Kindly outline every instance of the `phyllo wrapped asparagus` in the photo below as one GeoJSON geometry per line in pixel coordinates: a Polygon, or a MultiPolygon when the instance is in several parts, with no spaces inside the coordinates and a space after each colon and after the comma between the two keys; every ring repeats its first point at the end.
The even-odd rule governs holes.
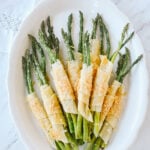
{"type": "Polygon", "coordinates": [[[97,70],[96,78],[94,84],[94,88],[91,99],[91,109],[92,111],[101,112],[101,110],[104,98],[106,94],[108,87],[108,83],[112,72],[113,66],[113,64],[108,60],[106,56],[101,55],[101,57],[100,55],[101,61],[100,65],[97,70]]]}
{"type": "Polygon", "coordinates": [[[30,108],[33,114],[33,115],[36,119],[41,128],[45,134],[51,146],[55,148],[55,144],[54,142],[55,136],[55,132],[53,132],[52,126],[49,120],[45,110],[38,97],[35,92],[33,85],[31,74],[31,62],[30,62],[28,54],[27,53],[25,57],[22,57],[22,64],[24,77],[27,89],[28,94],[27,97],[27,101],[30,108]]]}
{"type": "Polygon", "coordinates": [[[64,118],[62,110],[59,102],[56,95],[53,91],[50,85],[48,85],[47,77],[46,72],[46,71],[42,69],[47,67],[43,65],[44,64],[46,65],[46,63],[41,63],[40,64],[39,57],[37,57],[40,55],[43,59],[43,61],[45,60],[45,56],[42,54],[44,54],[43,50],[40,45],[37,41],[33,36],[29,35],[29,36],[32,41],[32,48],[33,48],[31,57],[34,69],[35,74],[38,80],[40,87],[41,96],[43,101],[44,107],[47,113],[49,119],[52,125],[53,130],[57,132],[54,133],[58,133],[56,135],[56,140],[63,141],[61,142],[68,143],[68,141],[66,135],[65,136],[66,128],[65,130],[66,125],[65,118],[64,118]],[[37,51],[39,51],[39,55],[37,53],[37,51]],[[42,68],[42,64],[43,66],[42,68]]]}
{"type": "Polygon", "coordinates": [[[63,66],[61,62],[58,60],[56,60],[58,61],[53,64],[52,63],[51,69],[51,73],[53,77],[53,81],[54,81],[57,92],[61,103],[65,112],[68,113],[77,114],[77,110],[76,106],[75,97],[70,83],[63,66]]]}
{"type": "Polygon", "coordinates": [[[116,93],[121,84],[119,81],[116,80],[115,79],[108,89],[107,93],[104,100],[101,112],[100,123],[99,125],[100,127],[101,128],[105,119],[105,118],[109,111],[111,107],[112,106],[116,96],[116,93]]]}
{"type": "Polygon", "coordinates": [[[89,40],[89,36],[87,32],[86,32],[84,36],[84,40],[83,57],[83,64],[80,77],[78,88],[78,110],[81,115],[89,121],[93,121],[92,115],[89,108],[89,102],[92,89],[93,73],[93,66],[90,61],[90,53],[89,40]]]}
{"type": "MultiPolygon", "coordinates": [[[[70,80],[74,93],[77,99],[77,88],[80,76],[80,72],[82,65],[82,54],[79,52],[75,51],[75,48],[73,42],[71,33],[72,29],[73,14],[70,14],[68,17],[68,21],[67,25],[68,29],[68,32],[65,32],[62,28],[62,34],[65,44],[67,48],[68,61],[67,62],[67,70],[68,76],[70,80]]],[[[83,16],[82,16],[81,15],[83,15],[82,12],[80,12],[80,18],[81,16],[82,22],[83,20],[83,16]]]]}
{"type": "MultiPolygon", "coordinates": [[[[100,113],[102,109],[103,102],[108,89],[109,82],[112,72],[113,68],[113,64],[115,60],[119,53],[119,52],[126,43],[133,37],[134,33],[133,31],[129,36],[130,37],[125,38],[125,36],[128,30],[129,25],[127,24],[124,28],[122,33],[121,40],[117,49],[112,55],[110,58],[110,48],[109,50],[110,45],[106,50],[107,51],[102,50],[103,55],[100,55],[101,62],[99,67],[97,69],[96,77],[94,81],[93,94],[92,92],[91,103],[91,110],[96,113],[94,113],[94,135],[97,137],[100,129],[99,123],[100,125],[100,113]]],[[[107,45],[108,43],[110,44],[108,33],[108,30],[106,30],[106,27],[102,19],[103,18],[99,18],[101,19],[100,25],[101,23],[103,27],[105,32],[104,31],[107,41],[106,40],[107,45]]]]}
{"type": "Polygon", "coordinates": [[[118,120],[119,122],[120,117],[123,107],[123,100],[125,93],[123,85],[121,85],[118,90],[116,94],[116,96],[114,102],[107,115],[106,120],[104,123],[104,124],[101,131],[100,132],[100,136],[104,142],[106,145],[110,139],[110,138],[112,134],[113,129],[117,126],[118,120]]]}
{"type": "Polygon", "coordinates": [[[52,76],[55,87],[57,93],[61,104],[66,115],[67,120],[69,127],[69,129],[71,133],[75,133],[76,123],[76,114],[78,113],[77,111],[77,107],[73,90],[66,72],[63,65],[59,59],[58,55],[59,51],[59,41],[57,37],[55,35],[53,31],[53,28],[50,23],[50,18],[48,17],[47,21],[48,31],[48,35],[45,29],[45,25],[40,31],[39,29],[39,37],[41,44],[43,47],[48,53],[49,59],[51,66],[50,72],[52,76]]]}
{"type": "Polygon", "coordinates": [[[91,35],[90,44],[90,54],[91,64],[93,64],[94,70],[94,76],[95,76],[97,69],[100,63],[100,56],[99,58],[100,52],[100,42],[97,36],[97,30],[99,22],[99,14],[97,14],[96,18],[92,20],[93,22],[93,26],[91,35]]]}
{"type": "Polygon", "coordinates": [[[125,95],[125,91],[123,83],[123,81],[126,75],[131,71],[132,67],[136,64],[142,59],[142,55],[140,55],[131,65],[130,62],[130,54],[128,48],[126,48],[126,53],[122,55],[123,54],[120,54],[120,58],[118,62],[118,67],[116,73],[116,80],[113,82],[117,82],[116,81],[121,84],[120,85],[116,93],[114,101],[111,107],[111,108],[108,106],[110,106],[109,102],[106,107],[110,108],[109,111],[107,111],[107,115],[105,119],[104,123],[100,132],[100,136],[103,142],[101,144],[101,148],[104,148],[108,143],[111,137],[113,129],[116,128],[117,125],[120,119],[121,113],[123,109],[123,99],[125,95]]]}

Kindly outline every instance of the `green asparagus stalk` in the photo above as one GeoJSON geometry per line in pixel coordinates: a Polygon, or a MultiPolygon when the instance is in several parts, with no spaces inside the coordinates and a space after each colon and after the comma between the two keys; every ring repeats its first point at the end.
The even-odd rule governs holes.
{"type": "Polygon", "coordinates": [[[47,18],[47,23],[49,35],[49,43],[52,43],[50,45],[51,49],[55,49],[56,53],[56,57],[58,60],[59,55],[58,57],[59,51],[59,41],[57,37],[55,35],[53,30],[53,26],[51,26],[50,19],[50,17],[47,18]]]}
{"type": "Polygon", "coordinates": [[[62,28],[61,32],[62,30],[62,35],[66,44],[68,50],[69,58],[70,62],[72,60],[75,60],[75,58],[73,50],[72,45],[70,45],[70,37],[62,28]]]}
{"type": "Polygon", "coordinates": [[[93,148],[93,146],[95,142],[97,139],[95,136],[93,136],[91,142],[87,144],[86,148],[84,149],[87,150],[92,150],[93,148]]]}
{"type": "Polygon", "coordinates": [[[87,121],[84,117],[83,119],[83,141],[88,142],[89,142],[90,138],[89,140],[89,126],[88,119],[87,121]]]}
{"type": "Polygon", "coordinates": [[[42,82],[41,86],[42,85],[44,85],[48,83],[46,78],[42,72],[42,70],[35,56],[33,55],[34,54],[30,55],[32,61],[36,74],[38,77],[38,79],[39,77],[42,82]]]}
{"type": "MultiPolygon", "coordinates": [[[[109,33],[107,28],[102,18],[99,14],[97,14],[97,18],[96,16],[94,23],[93,21],[93,30],[92,32],[94,36],[92,37],[96,38],[96,30],[98,25],[99,25],[100,33],[100,48],[101,54],[106,55],[107,55],[108,59],[109,58],[111,47],[110,39],[109,37],[109,33]],[[106,49],[105,47],[106,44],[106,49]]],[[[94,132],[95,136],[97,136],[99,132],[99,128],[100,114],[99,112],[94,112],[94,132]]]]}
{"type": "Polygon", "coordinates": [[[69,43],[72,50],[73,52],[74,50],[74,46],[71,33],[72,33],[72,29],[73,15],[71,13],[68,18],[68,31],[69,43]]]}
{"type": "Polygon", "coordinates": [[[94,133],[96,137],[98,134],[100,129],[99,128],[100,116],[101,118],[100,113],[101,112],[96,112],[95,110],[94,115],[94,133]]]}
{"type": "Polygon", "coordinates": [[[82,53],[83,49],[83,25],[84,21],[83,14],[80,10],[79,12],[80,16],[80,26],[79,39],[78,48],[78,52],[82,53]]]}
{"type": "Polygon", "coordinates": [[[61,150],[61,149],[58,143],[55,141],[56,148],[57,150],[61,150]]]}
{"type": "Polygon", "coordinates": [[[84,35],[84,39],[83,48],[83,63],[87,64],[87,66],[90,66],[91,65],[90,56],[90,48],[89,39],[89,35],[87,31],[84,35]]]}
{"type": "Polygon", "coordinates": [[[126,53],[124,54],[120,54],[120,58],[118,62],[118,67],[116,73],[117,75],[116,80],[122,83],[125,77],[131,70],[134,66],[135,65],[142,59],[143,55],[138,56],[138,57],[130,66],[130,53],[128,48],[126,48],[126,53]]]}
{"type": "Polygon", "coordinates": [[[56,144],[57,148],[58,146],[60,150],[66,150],[66,148],[64,144],[62,143],[64,142],[58,141],[56,144]]]}
{"type": "Polygon", "coordinates": [[[72,26],[73,16],[71,13],[68,18],[68,33],[66,32],[62,29],[62,34],[64,41],[66,44],[68,50],[69,56],[69,60],[75,60],[74,51],[74,46],[71,33],[72,31],[72,26]]]}
{"type": "MultiPolygon", "coordinates": [[[[72,31],[72,26],[73,16],[71,13],[68,17],[68,25],[67,23],[68,27],[68,32],[65,32],[62,28],[61,32],[62,30],[62,34],[63,38],[68,50],[69,61],[75,60],[74,51],[74,49],[75,51],[74,46],[71,33],[72,31]]],[[[71,133],[75,133],[75,137],[76,135],[76,130],[77,120],[77,116],[73,114],[70,114],[70,121],[69,128],[71,133]],[[71,118],[72,120],[72,125],[71,122],[71,118]]]]}
{"type": "Polygon", "coordinates": [[[67,113],[66,112],[66,116],[67,120],[70,133],[74,133],[74,127],[72,117],[71,119],[71,114],[67,113]]]}
{"type": "Polygon", "coordinates": [[[126,39],[126,34],[128,33],[129,25],[130,24],[126,24],[126,25],[123,30],[121,37],[121,41],[120,39],[117,50],[114,52],[110,58],[110,60],[113,64],[115,60],[118,55],[120,50],[133,38],[134,34],[134,32],[132,32],[126,39]]]}
{"type": "Polygon", "coordinates": [[[96,39],[96,34],[98,23],[98,18],[99,20],[98,16],[99,18],[98,13],[96,17],[96,18],[92,20],[93,24],[92,32],[91,35],[91,39],[96,39]]]}
{"type": "Polygon", "coordinates": [[[108,59],[109,58],[111,49],[111,44],[110,39],[109,32],[104,22],[102,17],[98,14],[97,16],[99,25],[100,33],[100,46],[101,54],[103,55],[107,55],[108,59]],[[106,49],[105,47],[106,45],[106,49]]]}
{"type": "Polygon", "coordinates": [[[103,56],[105,54],[104,47],[104,26],[101,19],[99,16],[100,19],[98,20],[99,24],[100,34],[100,52],[103,56]]]}
{"type": "Polygon", "coordinates": [[[43,73],[44,73],[45,76],[46,74],[46,61],[44,51],[41,46],[39,42],[37,41],[35,37],[30,34],[28,34],[28,36],[32,43],[32,53],[34,53],[34,56],[37,57],[38,57],[37,53],[36,52],[37,49],[39,53],[40,54],[39,59],[38,59],[43,73]]]}
{"type": "MultiPolygon", "coordinates": [[[[83,51],[83,27],[84,19],[83,14],[80,10],[79,12],[80,20],[80,24],[79,39],[78,48],[78,52],[82,53],[83,51]]],[[[81,114],[78,114],[77,119],[76,135],[77,140],[78,139],[82,139],[83,137],[83,127],[82,129],[83,122],[83,118],[81,114]]]]}
{"type": "Polygon", "coordinates": [[[98,137],[94,144],[93,149],[94,150],[99,150],[99,145],[101,145],[102,141],[100,137],[98,137]]]}
{"type": "MultiPolygon", "coordinates": [[[[107,31],[106,27],[101,18],[99,14],[98,13],[96,17],[93,21],[93,26],[91,39],[96,39],[96,33],[98,24],[100,28],[100,43],[101,41],[100,45],[101,43],[100,48],[101,52],[103,53],[104,39],[104,35],[105,31],[107,31]]],[[[94,112],[94,133],[99,132],[99,128],[98,125],[100,118],[100,113],[98,112],[94,112]]]]}
{"type": "Polygon", "coordinates": [[[72,150],[71,146],[69,145],[71,144],[64,144],[63,142],[57,141],[59,142],[55,142],[57,150],[72,150]]]}
{"type": "MultiPolygon", "coordinates": [[[[84,39],[83,44],[83,63],[87,65],[88,66],[92,65],[91,64],[90,59],[90,48],[89,39],[89,35],[87,31],[84,35],[83,41],[84,39]]],[[[90,135],[88,134],[90,133],[89,130],[89,126],[88,122],[84,117],[83,120],[83,141],[88,142],[89,142],[90,135]]]]}
{"type": "Polygon", "coordinates": [[[31,63],[29,59],[29,55],[28,57],[29,53],[29,50],[26,51],[26,56],[24,57],[22,57],[22,61],[23,69],[24,78],[26,85],[28,94],[35,92],[34,91],[33,83],[31,77],[32,79],[31,75],[32,77],[31,72],[31,68],[30,67],[31,63]]]}
{"type": "Polygon", "coordinates": [[[77,122],[76,135],[77,140],[78,139],[82,139],[83,137],[82,138],[83,134],[82,136],[83,132],[82,126],[83,124],[83,117],[79,114],[78,114],[77,118],[77,122]]]}

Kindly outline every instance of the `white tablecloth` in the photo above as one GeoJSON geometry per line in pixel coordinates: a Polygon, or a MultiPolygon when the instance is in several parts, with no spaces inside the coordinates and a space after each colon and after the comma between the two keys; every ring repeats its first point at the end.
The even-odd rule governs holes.
{"type": "MultiPolygon", "coordinates": [[[[0,1],[0,150],[24,150],[25,148],[18,136],[14,127],[13,123],[9,114],[8,105],[7,86],[6,88],[7,79],[8,57],[11,44],[18,29],[20,24],[25,17],[35,6],[38,2],[38,0],[6,0],[2,1],[0,1]]],[[[147,56],[147,60],[149,71],[150,69],[150,10],[149,8],[150,4],[150,0],[137,0],[139,1],[134,0],[130,1],[131,0],[113,0],[116,4],[129,18],[133,22],[135,29],[139,35],[143,43],[147,56]]],[[[149,131],[150,123],[150,109],[149,109],[143,125],[135,142],[131,147],[130,150],[146,150],[150,149],[150,141],[149,143],[150,135],[150,129],[149,131]]]]}

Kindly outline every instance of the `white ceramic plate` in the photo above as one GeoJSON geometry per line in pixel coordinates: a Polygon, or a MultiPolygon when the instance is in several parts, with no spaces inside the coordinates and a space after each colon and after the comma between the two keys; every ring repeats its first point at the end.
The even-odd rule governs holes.
{"type": "MultiPolygon", "coordinates": [[[[30,111],[26,102],[25,91],[21,63],[21,56],[24,56],[25,49],[29,47],[29,41],[27,37],[28,33],[36,35],[42,20],[47,18],[48,15],[52,16],[55,32],[60,39],[62,44],[62,38],[60,32],[61,27],[66,27],[67,16],[73,11],[75,20],[74,25],[74,41],[77,46],[78,24],[79,26],[78,11],[81,10],[84,12],[86,29],[91,29],[91,18],[95,17],[98,11],[103,17],[109,28],[113,47],[113,49],[116,49],[122,28],[129,20],[118,10],[114,4],[108,0],[45,0],[40,3],[25,20],[22,24],[11,49],[10,55],[9,59],[10,59],[9,65],[8,80],[9,102],[11,113],[17,128],[23,141],[28,148],[32,150],[46,150],[50,149],[46,139],[36,124],[33,119],[30,111]]],[[[148,99],[147,94],[148,84],[147,68],[146,70],[145,57],[132,71],[128,82],[129,84],[128,92],[125,109],[122,118],[114,136],[112,140],[107,149],[110,150],[123,150],[128,148],[134,140],[143,121],[147,106],[148,99]]],[[[139,39],[136,34],[134,38],[130,43],[131,53],[131,57],[135,59],[139,54],[144,53],[143,48],[139,39]]]]}

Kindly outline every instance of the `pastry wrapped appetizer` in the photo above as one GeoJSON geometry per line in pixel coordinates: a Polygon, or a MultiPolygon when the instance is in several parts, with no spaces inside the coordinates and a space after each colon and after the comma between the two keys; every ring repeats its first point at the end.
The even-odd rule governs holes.
{"type": "Polygon", "coordinates": [[[52,128],[52,126],[48,118],[48,116],[46,112],[37,95],[35,92],[32,80],[31,69],[31,64],[28,53],[27,52],[25,58],[23,55],[22,60],[23,73],[27,90],[28,95],[27,96],[27,101],[30,108],[33,114],[33,115],[36,119],[41,128],[45,134],[51,146],[55,148],[55,133],[52,128]]]}
{"type": "Polygon", "coordinates": [[[100,42],[97,36],[97,31],[99,23],[99,14],[97,14],[96,18],[92,20],[93,22],[93,26],[91,35],[90,44],[90,50],[91,64],[93,64],[94,72],[94,77],[95,77],[97,69],[100,63],[100,56],[99,58],[100,52],[100,42]]]}
{"type": "Polygon", "coordinates": [[[77,107],[73,90],[66,72],[63,65],[59,59],[58,55],[59,51],[59,41],[57,37],[55,35],[53,31],[53,28],[50,23],[50,19],[48,16],[47,22],[48,30],[48,34],[46,33],[44,24],[43,22],[43,27],[40,31],[39,29],[39,37],[41,44],[43,47],[48,53],[49,59],[51,66],[51,71],[50,71],[53,78],[53,81],[61,104],[66,115],[67,121],[67,122],[69,126],[70,133],[74,133],[75,132],[76,124],[76,118],[78,111],[77,112],[77,107]]]}
{"type": "MultiPolygon", "coordinates": [[[[94,81],[93,94],[92,92],[91,101],[91,105],[90,103],[91,109],[94,113],[94,135],[97,137],[100,129],[99,123],[100,125],[100,114],[102,110],[102,107],[104,99],[108,89],[109,83],[110,78],[112,73],[113,68],[113,64],[119,52],[126,43],[133,37],[134,33],[133,31],[129,36],[130,37],[125,38],[125,36],[128,30],[129,25],[127,24],[124,28],[122,33],[121,40],[119,43],[118,49],[113,53],[111,57],[109,57],[110,53],[109,49],[106,51],[102,51],[102,52],[106,54],[104,55],[100,55],[100,59],[101,61],[100,65],[97,69],[96,77],[94,81]]],[[[103,27],[105,32],[107,38],[108,31],[107,33],[106,31],[106,26],[105,26],[103,21],[101,17],[100,20],[100,25],[101,23],[103,27]]],[[[108,40],[107,43],[109,43],[108,40]]]]}
{"type": "Polygon", "coordinates": [[[80,77],[78,88],[78,110],[81,115],[85,118],[83,121],[83,133],[86,133],[83,136],[84,141],[88,141],[89,132],[88,131],[84,132],[84,130],[88,130],[88,125],[87,127],[88,121],[92,122],[93,121],[92,114],[89,108],[89,103],[90,97],[92,90],[93,72],[94,71],[93,66],[91,63],[90,56],[90,47],[89,38],[89,34],[86,32],[84,35],[84,43],[83,50],[83,64],[80,77]]]}
{"type": "MultiPolygon", "coordinates": [[[[83,43],[82,45],[83,35],[83,14],[80,10],[79,12],[80,16],[80,28],[79,39],[78,52],[76,51],[75,50],[71,34],[72,26],[73,15],[71,14],[69,15],[68,20],[68,32],[65,32],[62,28],[62,35],[67,48],[68,59],[67,64],[67,70],[70,81],[73,88],[76,99],[77,99],[78,84],[80,77],[80,73],[82,66],[82,51],[83,43]]],[[[77,119],[77,123],[75,135],[77,139],[81,139],[82,137],[82,125],[83,119],[81,115],[79,114],[78,113],[77,119]]]]}
{"type": "Polygon", "coordinates": [[[123,86],[123,81],[126,75],[130,72],[134,65],[135,65],[141,60],[143,56],[141,54],[131,65],[130,62],[130,54],[128,48],[126,48],[126,51],[124,55],[120,54],[120,58],[118,62],[118,65],[116,73],[116,80],[113,82],[117,82],[116,81],[121,84],[120,85],[115,95],[112,106],[111,107],[108,112],[101,130],[99,135],[101,140],[100,147],[97,148],[105,148],[105,147],[108,143],[111,137],[113,131],[116,127],[119,121],[121,114],[121,113],[123,109],[123,99],[125,95],[124,84],[123,86]]]}
{"type": "Polygon", "coordinates": [[[65,135],[66,129],[65,131],[66,125],[65,118],[64,118],[62,110],[58,99],[56,95],[49,84],[48,83],[46,73],[46,67],[45,58],[43,50],[40,45],[35,38],[31,35],[29,35],[30,40],[31,38],[32,44],[32,53],[31,57],[32,59],[32,63],[34,67],[34,71],[39,83],[40,87],[41,96],[43,101],[44,107],[48,115],[50,121],[52,125],[52,127],[58,134],[56,140],[63,141],[61,142],[68,143],[68,141],[65,135]],[[37,51],[39,51],[39,55],[38,56],[37,51]],[[42,62],[41,63],[38,61],[42,60],[42,62]],[[38,57],[40,54],[40,60],[38,57]]]}
{"type": "MultiPolygon", "coordinates": [[[[32,48],[33,48],[31,57],[34,68],[35,74],[39,82],[40,87],[41,95],[45,109],[48,115],[50,121],[52,125],[53,130],[57,133],[56,138],[56,140],[62,141],[63,143],[67,143],[70,141],[72,144],[72,139],[69,134],[67,130],[67,126],[63,112],[60,104],[58,99],[56,95],[52,89],[50,85],[48,85],[47,77],[46,74],[42,68],[42,67],[41,67],[43,63],[40,64],[38,55],[42,56],[39,58],[44,57],[43,58],[44,61],[45,57],[46,56],[42,55],[43,51],[43,50],[40,46],[40,45],[37,41],[33,36],[29,35],[29,36],[32,41],[32,48]],[[40,47],[40,52],[41,53],[37,54],[37,50],[39,51],[38,47],[39,49],[40,47]]],[[[68,149],[66,148],[70,145],[65,144],[65,148],[68,149]]],[[[44,68],[47,68],[45,67],[47,66],[43,67],[44,68]]],[[[58,142],[57,144],[59,144],[58,142]]],[[[74,142],[73,143],[74,145],[74,142]]]]}
{"type": "MultiPolygon", "coordinates": [[[[69,78],[75,94],[75,95],[77,99],[77,88],[80,76],[80,71],[82,67],[82,53],[75,51],[75,49],[72,38],[71,34],[72,28],[73,15],[71,13],[68,18],[68,32],[65,32],[62,28],[62,35],[67,48],[68,59],[67,64],[67,70],[69,78]]],[[[83,12],[80,12],[80,16],[82,13],[83,12]]]]}

